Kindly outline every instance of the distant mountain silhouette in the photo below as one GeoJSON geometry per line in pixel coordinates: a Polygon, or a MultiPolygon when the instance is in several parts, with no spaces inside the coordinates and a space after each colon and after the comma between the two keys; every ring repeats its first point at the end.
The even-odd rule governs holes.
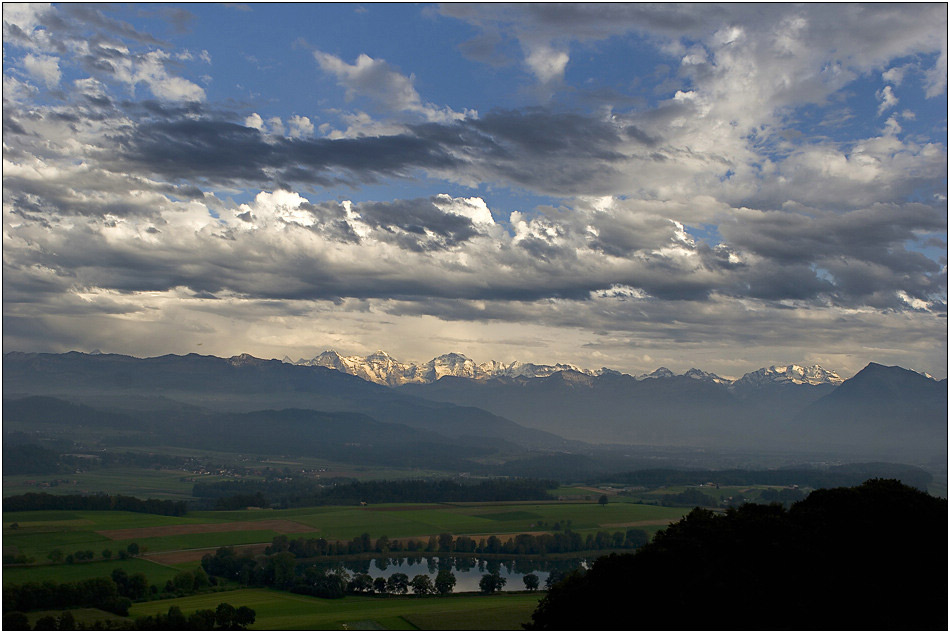
{"type": "Polygon", "coordinates": [[[947,384],[899,367],[885,367],[873,363],[841,385],[747,380],[732,386],[670,374],[643,381],[615,372],[596,376],[563,371],[544,378],[527,379],[521,378],[477,381],[447,376],[433,383],[404,385],[398,390],[431,399],[467,405],[477,403],[495,413],[529,427],[550,431],[566,438],[595,442],[708,447],[820,450],[831,448],[838,452],[867,454],[876,458],[927,459],[946,453],[947,427],[947,384]]]}
{"type": "Polygon", "coordinates": [[[946,379],[936,381],[904,368],[870,363],[867,367],[833,391],[802,410],[789,425],[799,434],[821,436],[828,442],[843,445],[858,443],[891,452],[894,457],[902,457],[919,451],[947,446],[948,384],[946,379]]]}
{"type": "MultiPolygon", "coordinates": [[[[669,372],[645,380],[611,371],[596,375],[567,370],[540,377],[502,377],[483,380],[446,376],[432,383],[387,387],[325,367],[296,365],[244,355],[226,359],[194,354],[143,359],[111,354],[41,354],[11,352],[3,355],[3,397],[51,396],[111,411],[175,410],[180,420],[205,412],[234,414],[289,409],[360,414],[379,424],[400,425],[429,434],[438,445],[444,438],[461,446],[503,449],[507,446],[549,450],[570,450],[584,443],[668,447],[821,452],[871,459],[920,463],[947,456],[947,380],[937,381],[900,367],[886,367],[873,363],[838,386],[792,380],[774,381],[771,367],[760,378],[731,385],[669,372]]],[[[579,462],[572,467],[580,472],[590,466],[579,462]]]]}
{"type": "Polygon", "coordinates": [[[775,416],[769,409],[780,396],[786,407],[802,408],[822,395],[813,392],[820,387],[792,384],[770,385],[761,389],[767,396],[760,401],[750,395],[740,398],[724,384],[673,375],[641,380],[628,375],[612,373],[594,377],[573,372],[558,372],[546,378],[475,381],[447,376],[432,384],[403,385],[398,390],[431,399],[467,405],[474,403],[525,426],[549,431],[567,438],[597,442],[666,445],[692,445],[739,446],[758,439],[760,435],[767,439],[774,429],[767,416],[775,416]]]}
{"type": "Polygon", "coordinates": [[[177,410],[150,411],[133,415],[98,409],[46,396],[33,396],[21,399],[3,399],[4,422],[7,427],[30,429],[70,426],[81,430],[84,441],[99,441],[101,446],[115,444],[130,446],[179,446],[205,450],[257,454],[308,456],[371,465],[455,469],[467,459],[481,457],[498,449],[498,441],[464,442],[428,431],[411,428],[405,425],[379,422],[363,414],[346,412],[330,413],[299,409],[267,410],[245,413],[226,413],[190,411],[184,414],[177,410]]]}
{"type": "Polygon", "coordinates": [[[459,440],[484,443],[485,439],[528,446],[565,446],[564,440],[549,433],[524,428],[509,420],[474,407],[432,402],[326,368],[289,365],[276,360],[261,360],[245,354],[227,359],[190,354],[184,356],[170,355],[144,359],[112,354],[90,355],[76,352],[49,354],[10,352],[3,356],[3,387],[5,396],[47,395],[92,405],[108,404],[108,408],[165,408],[179,402],[213,411],[233,413],[292,408],[332,412],[362,413],[380,422],[401,424],[459,440]]]}

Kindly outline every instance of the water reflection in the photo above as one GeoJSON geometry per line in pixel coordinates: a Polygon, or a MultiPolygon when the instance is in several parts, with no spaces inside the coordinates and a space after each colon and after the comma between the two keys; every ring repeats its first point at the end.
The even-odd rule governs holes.
{"type": "Polygon", "coordinates": [[[318,568],[327,570],[338,569],[341,565],[351,576],[362,573],[368,574],[374,578],[381,577],[387,579],[395,573],[405,573],[410,579],[419,574],[427,574],[433,582],[440,570],[447,569],[456,576],[455,592],[479,592],[479,582],[484,574],[497,573],[507,581],[504,590],[519,591],[526,589],[522,578],[527,574],[533,573],[538,576],[542,589],[552,571],[563,573],[578,568],[587,568],[588,562],[583,558],[550,560],[524,559],[484,559],[473,556],[400,556],[396,557],[380,557],[373,559],[349,560],[315,563],[318,568]]]}

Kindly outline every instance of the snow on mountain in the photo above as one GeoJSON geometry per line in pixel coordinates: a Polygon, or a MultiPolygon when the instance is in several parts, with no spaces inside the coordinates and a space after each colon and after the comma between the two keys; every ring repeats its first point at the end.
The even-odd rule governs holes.
{"type": "Polygon", "coordinates": [[[671,370],[665,367],[661,367],[648,374],[644,374],[636,377],[637,380],[656,379],[660,379],[674,377],[675,375],[671,370]]]}
{"type": "Polygon", "coordinates": [[[823,369],[820,365],[815,365],[806,367],[792,364],[784,366],[772,366],[768,368],[763,368],[746,374],[733,383],[733,387],[756,387],[771,384],[805,384],[812,385],[831,384],[838,387],[844,380],[836,372],[823,369]]]}
{"type": "Polygon", "coordinates": [[[436,357],[424,365],[425,369],[423,377],[423,382],[433,382],[445,376],[454,376],[475,379],[479,370],[473,360],[461,354],[455,353],[450,353],[436,357]]]}
{"type": "Polygon", "coordinates": [[[493,377],[500,376],[526,378],[540,378],[547,377],[559,372],[566,372],[570,371],[591,376],[598,375],[599,372],[583,369],[572,364],[539,365],[531,363],[523,363],[516,361],[507,366],[500,364],[502,369],[496,373],[493,377]]]}
{"type": "MultiPolygon", "coordinates": [[[[604,367],[597,370],[584,369],[572,364],[561,363],[544,365],[516,361],[505,363],[493,360],[479,364],[461,353],[447,353],[422,364],[400,362],[382,350],[367,356],[343,356],[330,349],[311,359],[301,359],[293,364],[325,367],[353,375],[375,383],[393,386],[413,383],[428,384],[447,376],[479,380],[498,378],[544,378],[560,372],[593,377],[621,373],[604,367]]],[[[792,364],[759,369],[735,381],[693,367],[682,375],[689,378],[734,387],[752,388],[774,384],[839,385],[844,381],[838,374],[815,365],[809,367],[792,364]]],[[[650,373],[637,376],[635,380],[664,379],[676,376],[674,372],[664,366],[650,373]]],[[[292,362],[286,356],[283,362],[292,362]]]]}
{"type": "Polygon", "coordinates": [[[721,377],[713,373],[708,372],[695,368],[691,368],[683,374],[686,377],[702,381],[712,382],[718,384],[723,384],[727,385],[732,383],[732,381],[721,377]]]}
{"type": "Polygon", "coordinates": [[[591,376],[600,375],[601,371],[585,370],[571,364],[540,365],[515,361],[507,364],[496,361],[478,364],[462,354],[452,353],[441,355],[423,364],[400,362],[381,350],[365,357],[353,356],[342,356],[331,349],[309,360],[299,359],[295,365],[320,366],[344,372],[380,384],[395,386],[410,383],[430,383],[449,376],[480,380],[502,377],[517,378],[533,378],[546,377],[558,372],[572,371],[591,376]]]}

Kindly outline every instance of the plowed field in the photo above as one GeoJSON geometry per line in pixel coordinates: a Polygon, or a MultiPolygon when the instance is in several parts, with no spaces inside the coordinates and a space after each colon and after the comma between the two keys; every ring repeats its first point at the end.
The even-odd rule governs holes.
{"type": "Polygon", "coordinates": [[[265,530],[271,530],[281,534],[311,532],[317,531],[315,528],[289,520],[279,519],[268,520],[246,521],[225,523],[193,524],[107,530],[102,530],[97,533],[112,540],[124,540],[183,535],[242,531],[265,530]]]}

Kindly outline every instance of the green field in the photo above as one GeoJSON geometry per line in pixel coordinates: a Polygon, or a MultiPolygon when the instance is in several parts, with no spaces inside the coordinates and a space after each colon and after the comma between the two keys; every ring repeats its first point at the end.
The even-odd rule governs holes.
{"type": "Polygon", "coordinates": [[[170,517],[129,512],[57,511],[4,512],[4,547],[14,546],[21,552],[43,558],[51,549],[60,548],[66,553],[87,547],[96,551],[109,547],[115,550],[133,541],[148,547],[150,552],[270,541],[276,533],[270,530],[246,530],[235,532],[148,537],[112,541],[96,533],[102,530],[182,525],[224,523],[280,519],[297,522],[312,529],[300,533],[335,540],[348,540],[365,532],[374,537],[419,537],[443,533],[481,535],[527,532],[548,529],[557,521],[564,525],[568,520],[575,531],[606,529],[628,523],[651,522],[658,526],[684,516],[686,509],[614,501],[605,506],[587,502],[528,503],[490,504],[398,504],[362,507],[330,506],[282,510],[208,511],[190,512],[186,517],[170,517]]]}
{"type": "Polygon", "coordinates": [[[218,604],[226,602],[236,606],[248,606],[256,611],[256,623],[249,628],[260,630],[424,629],[433,630],[473,629],[518,630],[523,622],[527,622],[543,594],[507,593],[488,596],[469,594],[461,594],[444,597],[378,597],[350,596],[336,600],[328,600],[263,589],[244,589],[233,591],[197,595],[184,598],[135,604],[130,611],[130,617],[144,616],[167,612],[169,606],[178,605],[186,615],[200,609],[215,609],[218,604]]]}
{"type": "Polygon", "coordinates": [[[50,511],[8,512],[3,515],[3,554],[21,554],[34,558],[35,564],[28,566],[5,566],[3,583],[51,580],[63,581],[109,575],[117,566],[130,572],[143,571],[151,584],[161,586],[180,569],[194,567],[198,561],[165,565],[139,558],[125,561],[116,560],[119,552],[135,541],[147,555],[186,550],[268,543],[279,533],[271,529],[253,529],[255,521],[280,519],[308,526],[311,530],[287,535],[347,541],[366,532],[374,539],[381,536],[424,539],[444,532],[481,538],[488,536],[552,530],[555,522],[583,534],[600,530],[621,531],[631,523],[651,534],[668,522],[682,517],[687,509],[616,502],[603,506],[588,502],[539,502],[533,503],[425,504],[392,504],[366,507],[332,506],[283,510],[206,511],[189,513],[186,517],[170,517],[140,513],[96,511],[50,511]],[[112,540],[98,531],[230,523],[249,522],[244,530],[141,536],[112,540]],[[79,551],[93,551],[97,561],[50,564],[47,554],[58,548],[64,556],[79,551]],[[113,553],[111,561],[98,560],[106,548],[113,553]]]}
{"type": "Polygon", "coordinates": [[[193,499],[192,492],[195,481],[184,481],[193,477],[202,481],[212,481],[222,479],[217,476],[198,477],[180,470],[158,470],[129,467],[96,469],[80,473],[64,475],[20,475],[3,477],[3,495],[8,496],[36,492],[46,492],[56,494],[93,494],[101,492],[147,498],[158,498],[180,500],[193,499]],[[60,480],[56,486],[47,488],[39,487],[38,482],[60,480]]]}
{"type": "MultiPolygon", "coordinates": [[[[51,565],[38,565],[26,567],[8,566],[3,568],[3,583],[41,582],[45,581],[70,582],[92,578],[109,577],[114,569],[124,569],[128,575],[138,572],[144,573],[149,583],[163,587],[166,582],[172,579],[179,569],[138,558],[131,558],[124,561],[98,561],[86,563],[51,565]]],[[[198,563],[191,563],[188,568],[196,568],[198,563]]]]}
{"type": "Polygon", "coordinates": [[[366,532],[373,536],[406,537],[421,536],[449,532],[455,535],[512,533],[544,530],[537,524],[542,520],[548,527],[556,522],[571,521],[571,527],[576,531],[596,529],[609,525],[651,521],[658,525],[681,518],[688,510],[623,502],[614,502],[602,507],[595,503],[579,502],[526,503],[440,504],[414,504],[370,506],[365,508],[341,506],[279,510],[189,513],[189,518],[211,521],[242,521],[267,518],[288,519],[313,527],[322,538],[345,540],[366,532]]]}
{"type": "MultiPolygon", "coordinates": [[[[32,475],[4,475],[2,493],[4,497],[29,493],[45,492],[53,494],[116,494],[147,498],[182,500],[194,500],[192,493],[195,483],[225,480],[232,478],[221,474],[197,474],[188,470],[141,468],[130,466],[110,466],[77,473],[32,475]]],[[[367,467],[312,458],[276,458],[264,456],[238,456],[234,454],[174,447],[152,447],[147,452],[185,458],[190,457],[217,464],[233,466],[255,472],[265,469],[287,470],[293,473],[319,471],[322,478],[344,477],[360,480],[385,480],[452,477],[453,473],[424,469],[406,469],[379,467],[367,467]]],[[[140,447],[110,447],[110,451],[120,453],[142,451],[140,447]]]]}

